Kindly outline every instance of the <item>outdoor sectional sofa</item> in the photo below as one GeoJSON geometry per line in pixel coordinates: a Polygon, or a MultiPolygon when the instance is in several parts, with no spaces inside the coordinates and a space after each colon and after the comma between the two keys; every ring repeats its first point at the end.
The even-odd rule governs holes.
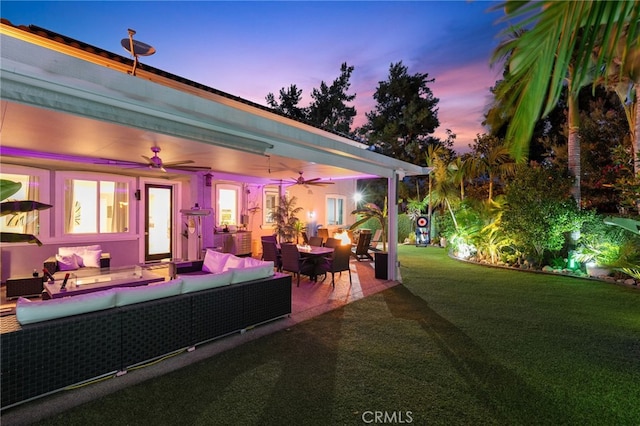
{"type": "MultiPolygon", "coordinates": [[[[29,302],[19,298],[16,308],[16,315],[2,317],[0,341],[1,359],[1,408],[4,409],[63,389],[72,385],[111,375],[120,374],[130,368],[235,332],[291,314],[291,276],[273,272],[273,262],[259,262],[252,258],[248,267],[229,268],[217,273],[201,272],[194,276],[180,275],[175,279],[160,284],[141,287],[111,289],[78,296],[40,302],[29,302]],[[54,319],[47,319],[35,310],[30,312],[31,305],[49,303],[54,319]],[[55,303],[67,303],[68,316],[62,316],[55,303]]],[[[239,261],[232,259],[232,263],[239,265],[239,261]]]]}

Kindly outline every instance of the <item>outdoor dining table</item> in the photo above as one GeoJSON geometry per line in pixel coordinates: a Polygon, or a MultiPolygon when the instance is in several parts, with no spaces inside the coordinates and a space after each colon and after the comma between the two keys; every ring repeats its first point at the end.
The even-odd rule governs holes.
{"type": "Polygon", "coordinates": [[[317,275],[322,272],[319,267],[323,258],[332,254],[334,250],[333,248],[325,247],[298,245],[298,250],[300,254],[301,258],[310,258],[314,264],[315,274],[311,278],[312,282],[313,281],[317,280],[317,275]]]}

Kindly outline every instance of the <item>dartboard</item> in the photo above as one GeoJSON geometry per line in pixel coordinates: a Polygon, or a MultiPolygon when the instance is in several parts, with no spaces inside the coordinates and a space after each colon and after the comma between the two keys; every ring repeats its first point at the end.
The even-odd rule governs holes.
{"type": "Polygon", "coordinates": [[[417,226],[420,227],[426,227],[428,223],[428,219],[426,217],[422,216],[420,216],[417,220],[417,226]]]}

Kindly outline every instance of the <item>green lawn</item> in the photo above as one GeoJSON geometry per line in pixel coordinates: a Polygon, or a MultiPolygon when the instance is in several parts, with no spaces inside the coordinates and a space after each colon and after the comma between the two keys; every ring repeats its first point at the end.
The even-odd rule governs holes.
{"type": "Polygon", "coordinates": [[[375,411],[384,413],[398,424],[441,425],[519,424],[640,425],[640,290],[587,280],[482,267],[450,260],[442,249],[404,246],[399,250],[404,284],[274,334],[256,340],[199,363],[82,406],[41,423],[65,425],[219,425],[350,425],[371,424],[375,411]]]}

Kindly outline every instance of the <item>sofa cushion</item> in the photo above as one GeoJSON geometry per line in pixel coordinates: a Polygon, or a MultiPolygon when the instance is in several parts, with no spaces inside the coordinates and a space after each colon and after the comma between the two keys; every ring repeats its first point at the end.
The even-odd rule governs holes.
{"type": "Polygon", "coordinates": [[[232,282],[233,271],[226,271],[215,274],[210,273],[199,275],[180,275],[183,281],[182,288],[182,293],[188,293],[213,288],[228,285],[232,282]]]}
{"type": "Polygon", "coordinates": [[[80,267],[79,264],[82,260],[79,256],[75,254],[63,255],[57,254],[55,256],[58,266],[58,270],[63,271],[77,270],[80,267]]]}
{"type": "Polygon", "coordinates": [[[241,268],[244,266],[245,262],[245,258],[243,258],[233,255],[229,255],[224,265],[223,271],[224,270],[225,271],[236,268],[241,268]]]}
{"type": "Polygon", "coordinates": [[[116,295],[116,306],[120,307],[141,302],[163,298],[180,294],[181,292],[182,278],[178,278],[173,280],[158,284],[154,284],[134,287],[121,287],[115,289],[116,295]]]}
{"type": "Polygon", "coordinates": [[[66,247],[62,247],[58,248],[58,254],[63,256],[67,256],[73,254],[78,255],[81,259],[78,263],[78,267],[85,267],[84,260],[85,252],[92,251],[101,250],[101,245],[90,245],[88,246],[66,247]]]}
{"type": "Polygon", "coordinates": [[[274,261],[266,261],[260,263],[262,264],[255,266],[245,266],[241,268],[231,268],[230,270],[233,274],[231,281],[232,284],[264,278],[269,277],[274,275],[274,261]]]}
{"type": "Polygon", "coordinates": [[[115,307],[116,295],[114,288],[102,291],[61,298],[42,301],[31,301],[28,299],[20,297],[16,304],[16,318],[20,324],[28,324],[58,318],[107,309],[115,307]]]}
{"type": "Polygon", "coordinates": [[[204,259],[202,269],[203,271],[215,274],[218,273],[223,272],[224,267],[228,257],[231,256],[230,254],[222,253],[209,249],[207,249],[204,259]]]}
{"type": "Polygon", "coordinates": [[[86,250],[81,256],[85,267],[92,267],[99,268],[101,267],[100,262],[101,257],[102,253],[102,250],[86,250]]]}

